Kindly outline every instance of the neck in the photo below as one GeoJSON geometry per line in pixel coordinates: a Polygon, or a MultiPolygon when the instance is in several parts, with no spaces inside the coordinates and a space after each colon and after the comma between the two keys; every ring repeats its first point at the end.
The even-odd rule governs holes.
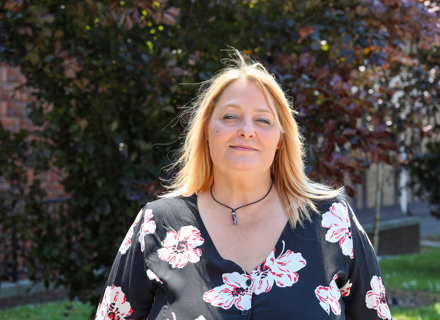
{"type": "Polygon", "coordinates": [[[214,174],[214,184],[212,187],[212,192],[215,197],[215,199],[228,206],[234,208],[256,201],[262,198],[267,194],[272,183],[272,180],[269,173],[260,175],[253,174],[248,176],[232,177],[226,176],[222,174],[214,174]]]}

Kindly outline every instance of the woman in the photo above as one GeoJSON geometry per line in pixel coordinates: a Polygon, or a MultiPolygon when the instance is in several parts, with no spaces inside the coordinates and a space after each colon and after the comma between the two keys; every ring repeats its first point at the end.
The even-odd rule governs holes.
{"type": "Polygon", "coordinates": [[[98,308],[96,319],[345,319],[391,319],[379,268],[372,246],[350,207],[339,191],[310,181],[304,174],[303,147],[297,125],[284,93],[273,77],[258,63],[246,63],[242,55],[237,52],[236,66],[226,68],[212,79],[208,88],[201,93],[192,112],[192,117],[180,157],[175,165],[180,169],[168,193],[160,200],[147,204],[139,213],[120,248],[112,269],[101,303],[98,308]]]}

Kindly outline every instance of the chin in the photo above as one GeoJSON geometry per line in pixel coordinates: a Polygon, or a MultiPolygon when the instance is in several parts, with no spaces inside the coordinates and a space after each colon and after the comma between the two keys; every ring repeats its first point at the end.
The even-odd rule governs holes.
{"type": "Polygon", "coordinates": [[[237,162],[228,163],[226,167],[226,170],[240,171],[243,172],[255,171],[257,172],[264,171],[263,165],[254,163],[246,162],[239,161],[237,162]]]}

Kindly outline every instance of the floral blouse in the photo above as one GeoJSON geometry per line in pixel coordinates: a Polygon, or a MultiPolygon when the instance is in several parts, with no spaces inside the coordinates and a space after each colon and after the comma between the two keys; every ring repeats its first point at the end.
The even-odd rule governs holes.
{"type": "Polygon", "coordinates": [[[232,261],[223,259],[216,249],[202,221],[197,208],[197,195],[159,200],[148,204],[140,211],[120,247],[94,320],[162,319],[167,320],[252,319],[256,320],[271,319],[391,319],[379,266],[372,246],[366,234],[344,197],[318,202],[319,214],[312,214],[312,221],[294,229],[287,223],[276,245],[266,259],[249,273],[232,261]]]}

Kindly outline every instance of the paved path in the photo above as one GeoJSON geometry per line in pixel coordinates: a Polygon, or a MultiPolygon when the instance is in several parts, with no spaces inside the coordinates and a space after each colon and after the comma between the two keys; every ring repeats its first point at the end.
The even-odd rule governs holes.
{"type": "Polygon", "coordinates": [[[440,242],[438,241],[422,240],[421,239],[420,245],[425,247],[429,247],[440,248],[440,242]]]}
{"type": "MultiPolygon", "coordinates": [[[[421,239],[431,236],[440,235],[440,220],[433,217],[430,213],[430,209],[428,203],[418,202],[416,203],[412,203],[408,205],[408,217],[418,217],[420,220],[420,235],[421,239]]],[[[388,207],[384,207],[381,212],[381,222],[406,217],[401,210],[399,205],[388,207]]],[[[368,209],[360,210],[356,210],[356,214],[358,218],[362,225],[372,224],[374,220],[374,211],[373,207],[368,209]]]]}
{"type": "Polygon", "coordinates": [[[414,216],[418,216],[420,219],[420,235],[421,239],[431,236],[440,235],[440,220],[433,217],[430,213],[430,208],[428,203],[419,202],[417,203],[413,203],[408,205],[408,211],[410,215],[414,216]]]}
{"type": "Polygon", "coordinates": [[[428,237],[428,236],[439,235],[440,233],[440,220],[435,219],[435,218],[430,215],[421,215],[420,218],[420,234],[422,239],[428,237]]]}

